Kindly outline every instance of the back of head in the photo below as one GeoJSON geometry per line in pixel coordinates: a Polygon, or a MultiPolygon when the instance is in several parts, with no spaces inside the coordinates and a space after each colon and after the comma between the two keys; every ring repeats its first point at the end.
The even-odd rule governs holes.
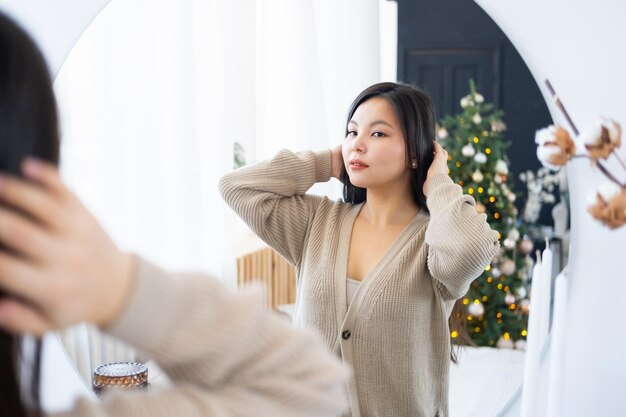
{"type": "MultiPolygon", "coordinates": [[[[49,72],[42,54],[29,36],[16,23],[0,12],[0,171],[4,174],[20,175],[20,165],[25,157],[34,156],[47,161],[57,163],[59,158],[59,138],[56,105],[49,72]]],[[[0,381],[0,416],[21,417],[39,415],[39,360],[40,344],[37,343],[33,360],[20,362],[30,366],[29,372],[23,372],[18,362],[19,346],[19,338],[0,330],[0,367],[2,374],[0,381]],[[26,378],[21,385],[17,377],[18,373],[26,378]],[[34,411],[27,414],[25,403],[34,411]],[[20,386],[28,386],[28,391],[21,390],[20,386]]],[[[0,288],[0,297],[8,296],[0,288]]]]}
{"type": "Polygon", "coordinates": [[[57,164],[59,157],[59,138],[56,105],[49,72],[42,54],[29,36],[14,22],[0,12],[0,171],[18,175],[21,162],[26,156],[35,156],[57,164]]]}

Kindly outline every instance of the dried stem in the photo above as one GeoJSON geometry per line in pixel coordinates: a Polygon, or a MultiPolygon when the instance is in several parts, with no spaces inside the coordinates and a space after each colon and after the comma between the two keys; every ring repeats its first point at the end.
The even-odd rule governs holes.
{"type": "Polygon", "coordinates": [[[620,188],[626,188],[626,184],[624,184],[620,182],[604,167],[600,161],[597,161],[596,164],[600,170],[602,172],[612,181],[617,184],[620,188]]]}
{"type": "Polygon", "coordinates": [[[615,149],[614,148],[612,152],[620,163],[622,167],[626,170],[626,166],[623,161],[620,157],[618,153],[617,153],[615,149]]]}
{"type": "MultiPolygon", "coordinates": [[[[579,132],[565,108],[548,79],[546,79],[545,83],[552,96],[555,101],[556,105],[563,114],[575,135],[578,136],[579,132]]],[[[605,176],[618,185],[621,189],[626,189],[626,184],[621,183],[615,176],[608,171],[600,161],[596,161],[596,164],[600,170],[605,176]]],[[[572,158],[578,157],[582,157],[584,155],[576,155],[572,158]]],[[[620,158],[620,161],[624,167],[626,170],[626,168],[620,158]]]]}
{"type": "Polygon", "coordinates": [[[559,98],[551,84],[547,78],[545,81],[546,85],[555,101],[555,103],[566,119],[575,135],[578,136],[579,132],[559,98]]]}

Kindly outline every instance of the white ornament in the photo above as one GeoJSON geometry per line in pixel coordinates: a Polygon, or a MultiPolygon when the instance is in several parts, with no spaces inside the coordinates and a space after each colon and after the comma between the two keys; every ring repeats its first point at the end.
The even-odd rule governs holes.
{"type": "Polygon", "coordinates": [[[494,178],[494,182],[498,184],[501,184],[502,182],[502,178],[500,176],[496,175],[494,178]]]}
{"type": "Polygon", "coordinates": [[[468,144],[462,148],[462,155],[469,158],[470,157],[474,156],[475,152],[475,151],[474,147],[470,144],[468,144]]]}
{"type": "Polygon", "coordinates": [[[502,132],[506,130],[506,124],[503,122],[499,120],[491,123],[491,127],[492,131],[497,132],[502,132]]]}
{"type": "Polygon", "coordinates": [[[507,237],[515,241],[519,240],[520,236],[520,235],[519,231],[515,228],[514,228],[510,230],[507,237]]]}
{"type": "Polygon", "coordinates": [[[511,304],[515,303],[516,299],[514,295],[512,293],[508,292],[505,296],[505,302],[507,305],[511,305],[511,304]]]}
{"type": "Polygon", "coordinates": [[[461,107],[464,108],[468,107],[470,103],[470,97],[468,96],[466,96],[462,98],[460,102],[461,107]]]}
{"type": "Polygon", "coordinates": [[[474,182],[479,183],[484,179],[483,174],[478,170],[477,170],[472,174],[472,178],[474,182]]]}
{"type": "Polygon", "coordinates": [[[492,276],[495,278],[499,278],[501,275],[501,271],[497,268],[493,268],[492,271],[492,276]]]}
{"type": "Polygon", "coordinates": [[[507,194],[507,197],[510,202],[514,202],[516,199],[516,195],[512,192],[511,192],[507,194]]]}
{"type": "Polygon", "coordinates": [[[480,124],[482,121],[482,119],[479,113],[476,113],[472,118],[473,123],[476,124],[480,124]]]}
{"type": "Polygon", "coordinates": [[[475,94],[474,98],[477,103],[482,103],[484,102],[484,98],[481,94],[477,93],[478,94],[475,94]]]}
{"type": "Polygon", "coordinates": [[[506,339],[502,336],[501,336],[496,345],[498,348],[503,349],[513,349],[514,345],[514,342],[510,339],[506,339]]]}
{"type": "Polygon", "coordinates": [[[508,166],[506,162],[500,159],[496,162],[495,171],[498,173],[502,175],[507,175],[509,171],[508,166]]]}
{"type": "Polygon", "coordinates": [[[480,152],[474,156],[474,159],[477,163],[482,164],[486,163],[487,159],[487,156],[484,154],[480,152]]]}
{"type": "Polygon", "coordinates": [[[448,131],[444,128],[443,127],[438,130],[437,134],[440,139],[444,139],[448,137],[448,131]]]}
{"type": "Polygon", "coordinates": [[[505,248],[510,250],[514,248],[515,246],[515,241],[509,238],[506,238],[503,242],[503,244],[505,248]]]}
{"type": "Polygon", "coordinates": [[[523,299],[524,298],[526,297],[527,293],[527,291],[525,287],[520,287],[517,292],[518,292],[518,297],[523,299]]]}
{"type": "Polygon", "coordinates": [[[472,316],[478,317],[483,315],[485,311],[484,305],[483,304],[479,302],[480,303],[471,303],[468,308],[468,310],[469,314],[474,315],[472,316]]]}

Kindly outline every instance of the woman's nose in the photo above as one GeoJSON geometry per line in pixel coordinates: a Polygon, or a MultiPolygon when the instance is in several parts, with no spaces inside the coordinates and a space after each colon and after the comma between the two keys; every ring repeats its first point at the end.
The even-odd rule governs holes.
{"type": "Polygon", "coordinates": [[[356,151],[361,153],[365,151],[365,144],[363,138],[359,135],[357,135],[354,139],[352,143],[352,150],[356,151]]]}

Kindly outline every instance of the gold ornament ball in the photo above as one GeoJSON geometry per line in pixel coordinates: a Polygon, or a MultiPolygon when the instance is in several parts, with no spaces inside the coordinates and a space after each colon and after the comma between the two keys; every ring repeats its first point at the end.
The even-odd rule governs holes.
{"type": "Polygon", "coordinates": [[[519,244],[519,249],[521,253],[526,255],[527,254],[531,253],[534,247],[534,245],[532,241],[528,239],[522,239],[519,244]]]}
{"type": "Polygon", "coordinates": [[[524,299],[520,301],[519,308],[521,313],[525,315],[529,314],[530,305],[530,301],[528,299],[524,299]]]}
{"type": "Polygon", "coordinates": [[[516,267],[514,261],[511,261],[513,260],[507,258],[500,264],[500,268],[499,268],[502,274],[506,275],[510,275],[514,272],[516,267]]]}

